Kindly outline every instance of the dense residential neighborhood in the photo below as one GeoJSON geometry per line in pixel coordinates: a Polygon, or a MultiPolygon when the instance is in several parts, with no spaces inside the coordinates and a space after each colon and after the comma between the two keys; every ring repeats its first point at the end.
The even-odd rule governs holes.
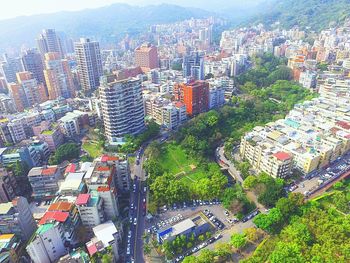
{"type": "MultiPolygon", "coordinates": [[[[207,12],[197,16],[201,9],[182,8],[178,13],[189,12],[183,17],[148,20],[141,26],[103,37],[92,28],[75,34],[73,29],[55,29],[48,20],[35,31],[35,38],[22,41],[20,46],[0,45],[3,56],[0,65],[0,262],[46,263],[91,262],[176,262],[195,263],[218,262],[349,262],[350,160],[350,20],[343,14],[320,27],[313,23],[319,19],[309,12],[310,21],[306,25],[304,18],[291,24],[280,15],[284,6],[290,6],[291,22],[297,15],[289,0],[271,7],[272,0],[266,4],[275,12],[273,21],[265,7],[251,5],[267,13],[238,24],[224,14],[207,12]]],[[[319,10],[325,10],[325,4],[349,8],[347,2],[312,1],[319,10]]],[[[158,7],[171,11],[176,5],[139,6],[154,15],[148,8],[158,7]]],[[[98,8],[88,12],[100,14],[98,8]]],[[[296,6],[307,5],[298,0],[296,6]]],[[[133,6],[125,5],[124,12],[133,6]]]]}

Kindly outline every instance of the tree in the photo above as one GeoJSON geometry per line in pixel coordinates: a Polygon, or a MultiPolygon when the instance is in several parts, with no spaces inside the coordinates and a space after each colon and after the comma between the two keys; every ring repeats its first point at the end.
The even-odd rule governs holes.
{"type": "Polygon", "coordinates": [[[256,176],[250,175],[244,180],[243,185],[243,187],[247,189],[252,189],[258,182],[258,178],[257,180],[256,176]]]}
{"type": "Polygon", "coordinates": [[[278,200],[276,204],[276,208],[279,209],[279,210],[284,217],[285,218],[287,218],[297,213],[300,206],[301,207],[304,203],[304,197],[302,194],[298,193],[290,193],[288,197],[288,198],[283,197],[278,200]]]}
{"type": "Polygon", "coordinates": [[[80,151],[80,147],[77,144],[73,143],[67,143],[60,146],[51,157],[49,161],[50,164],[59,164],[63,162],[64,161],[70,161],[70,160],[79,158],[80,151]]]}
{"type": "Polygon", "coordinates": [[[10,168],[14,174],[14,175],[19,177],[22,176],[27,176],[27,175],[29,171],[28,165],[24,162],[19,161],[17,160],[15,164],[11,165],[10,168]]]}
{"type": "Polygon", "coordinates": [[[247,244],[247,240],[245,234],[242,234],[236,233],[231,236],[230,244],[231,243],[236,249],[240,249],[242,248],[247,244]]]}
{"type": "Polygon", "coordinates": [[[104,254],[102,257],[101,262],[104,263],[112,263],[112,256],[108,254],[104,254]]]}
{"type": "Polygon", "coordinates": [[[301,262],[305,262],[305,261],[301,253],[300,249],[298,245],[294,243],[289,243],[279,242],[276,249],[272,252],[269,258],[271,262],[301,262]]]}
{"type": "Polygon", "coordinates": [[[203,249],[199,255],[197,259],[200,263],[212,263],[214,261],[215,253],[214,251],[207,249],[203,249]]]}
{"type": "Polygon", "coordinates": [[[151,249],[150,245],[145,243],[143,249],[144,247],[144,252],[147,256],[148,255],[151,253],[151,249]]]}
{"type": "Polygon", "coordinates": [[[203,235],[199,235],[198,238],[199,241],[202,242],[205,240],[205,236],[203,235]]]}
{"type": "Polygon", "coordinates": [[[243,231],[247,239],[252,242],[256,242],[259,238],[259,234],[257,229],[254,227],[250,227],[252,228],[247,228],[243,231]]]}
{"type": "Polygon", "coordinates": [[[258,227],[264,230],[271,232],[276,232],[279,228],[281,221],[283,218],[282,214],[279,209],[275,208],[271,208],[268,214],[260,214],[256,216],[253,220],[254,224],[258,227]]]}
{"type": "Polygon", "coordinates": [[[196,257],[191,255],[192,256],[189,256],[185,257],[183,261],[181,262],[186,263],[198,263],[198,261],[196,257]]]}
{"type": "Polygon", "coordinates": [[[217,256],[218,256],[222,259],[226,259],[231,255],[232,251],[232,249],[229,243],[219,243],[215,245],[215,249],[217,256]]]}

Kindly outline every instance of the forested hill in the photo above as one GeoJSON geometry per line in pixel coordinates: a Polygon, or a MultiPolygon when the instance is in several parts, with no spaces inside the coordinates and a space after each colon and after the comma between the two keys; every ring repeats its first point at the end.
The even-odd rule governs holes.
{"type": "Polygon", "coordinates": [[[258,15],[250,19],[250,22],[258,23],[261,22],[267,25],[270,25],[277,21],[281,22],[281,25],[287,28],[290,28],[297,25],[303,28],[309,27],[313,30],[319,31],[320,30],[326,28],[331,24],[335,24],[340,23],[350,16],[350,0],[268,0],[264,6],[263,11],[258,15]]]}

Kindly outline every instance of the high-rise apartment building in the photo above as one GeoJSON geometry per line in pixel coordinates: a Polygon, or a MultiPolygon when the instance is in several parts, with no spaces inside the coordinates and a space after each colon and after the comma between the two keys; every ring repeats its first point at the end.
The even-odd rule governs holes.
{"type": "Polygon", "coordinates": [[[21,59],[22,64],[25,71],[27,71],[31,72],[38,83],[45,83],[45,79],[43,71],[44,69],[42,58],[40,54],[41,53],[38,53],[36,49],[28,49],[22,54],[21,59]]]}
{"type": "Polygon", "coordinates": [[[196,80],[204,80],[204,57],[197,52],[194,52],[193,54],[186,56],[184,56],[183,61],[183,66],[182,64],[183,70],[183,76],[186,78],[192,78],[196,80]]]}
{"type": "Polygon", "coordinates": [[[26,71],[22,72],[16,73],[17,79],[17,83],[9,83],[8,87],[10,96],[11,96],[15,104],[17,111],[22,112],[25,108],[30,107],[36,104],[44,103],[48,98],[46,93],[46,89],[44,84],[38,84],[37,80],[33,76],[31,72],[26,71]]]}
{"type": "Polygon", "coordinates": [[[16,73],[19,72],[23,71],[22,62],[21,64],[21,59],[17,57],[15,58],[10,57],[6,54],[4,54],[3,59],[4,57],[4,61],[1,63],[0,72],[3,76],[4,76],[7,83],[11,83],[16,82],[16,73]]]}
{"type": "Polygon", "coordinates": [[[53,52],[54,52],[58,53],[61,58],[65,57],[63,52],[60,38],[57,35],[54,29],[44,29],[37,39],[38,48],[43,57],[46,53],[53,52]]]}
{"type": "Polygon", "coordinates": [[[147,72],[152,69],[160,67],[159,66],[159,60],[158,56],[157,47],[149,43],[145,43],[140,46],[141,47],[136,48],[135,53],[135,63],[138,67],[139,65],[143,71],[143,72],[147,72]]]}
{"type": "Polygon", "coordinates": [[[25,96],[24,91],[21,86],[20,84],[14,83],[10,83],[8,86],[10,96],[13,100],[17,111],[22,112],[23,112],[26,106],[25,103],[25,96]]]}
{"type": "Polygon", "coordinates": [[[74,48],[77,60],[79,76],[82,89],[86,92],[94,90],[99,86],[99,78],[103,75],[103,71],[100,50],[99,43],[96,41],[92,41],[86,38],[81,38],[79,42],[74,43],[74,48]]]}
{"type": "Polygon", "coordinates": [[[123,137],[128,134],[132,134],[134,135],[139,133],[145,129],[144,114],[145,116],[141,85],[141,80],[133,78],[122,80],[117,80],[117,76],[113,75],[101,77],[100,92],[100,98],[106,135],[110,143],[114,143],[121,142],[123,137]]]}
{"type": "Polygon", "coordinates": [[[45,67],[44,74],[50,100],[53,100],[59,97],[70,98],[75,96],[75,91],[72,74],[69,67],[67,59],[61,59],[59,53],[55,52],[45,53],[45,67]]]}
{"type": "Polygon", "coordinates": [[[46,93],[46,89],[43,83],[38,84],[38,82],[34,77],[32,73],[27,71],[23,71],[25,72],[20,72],[16,74],[17,76],[17,80],[19,84],[22,88],[25,94],[26,106],[29,107],[33,106],[33,105],[42,103],[48,100],[48,97],[46,93]]]}
{"type": "Polygon", "coordinates": [[[191,116],[208,111],[209,107],[209,84],[204,81],[193,81],[187,84],[185,83],[179,83],[174,86],[174,93],[176,101],[180,101],[186,105],[187,114],[191,116]]]}

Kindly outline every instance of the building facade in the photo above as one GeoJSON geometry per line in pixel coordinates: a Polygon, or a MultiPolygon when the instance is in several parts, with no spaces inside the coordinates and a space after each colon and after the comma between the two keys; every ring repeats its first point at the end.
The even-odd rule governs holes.
{"type": "Polygon", "coordinates": [[[151,69],[158,68],[159,66],[159,61],[157,47],[149,43],[145,43],[135,49],[135,65],[141,67],[141,68],[143,72],[147,72],[151,70],[151,69]]]}
{"type": "Polygon", "coordinates": [[[67,59],[61,59],[59,53],[55,52],[45,53],[45,68],[44,72],[45,80],[47,86],[49,98],[50,100],[54,100],[60,97],[66,98],[70,98],[75,97],[75,89],[72,74],[69,67],[67,59]]]}
{"type": "Polygon", "coordinates": [[[187,84],[185,83],[179,83],[174,86],[174,90],[175,100],[179,101],[185,104],[187,112],[187,114],[191,116],[208,111],[209,107],[209,84],[204,81],[192,81],[187,84]]]}
{"type": "Polygon", "coordinates": [[[141,81],[138,79],[127,79],[119,81],[115,79],[114,75],[101,77],[102,81],[100,88],[100,94],[101,104],[106,135],[110,143],[117,143],[122,141],[124,136],[128,134],[135,135],[145,130],[143,96],[142,98],[141,81]]]}
{"type": "Polygon", "coordinates": [[[74,43],[74,48],[76,56],[78,66],[78,70],[80,79],[80,83],[82,87],[82,89],[86,92],[92,91],[99,87],[99,78],[103,75],[103,71],[100,51],[99,42],[95,41],[91,41],[90,39],[85,38],[81,38],[79,42],[74,43]]]}

